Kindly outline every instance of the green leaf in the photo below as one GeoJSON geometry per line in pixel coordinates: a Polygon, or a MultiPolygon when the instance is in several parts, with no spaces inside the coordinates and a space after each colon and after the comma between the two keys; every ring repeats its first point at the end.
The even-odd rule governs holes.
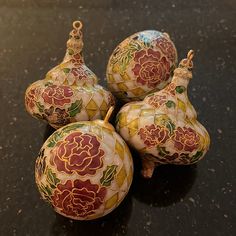
{"type": "Polygon", "coordinates": [[[75,115],[80,112],[82,107],[82,99],[78,100],[76,102],[72,103],[71,107],[68,109],[68,111],[71,117],[77,116],[75,115]]]}
{"type": "Polygon", "coordinates": [[[177,93],[181,94],[182,93],[187,89],[183,86],[177,86],[175,89],[177,93]]]}
{"type": "Polygon", "coordinates": [[[174,133],[175,128],[175,124],[170,120],[166,120],[166,124],[165,124],[167,129],[169,130],[171,135],[174,133]]]}
{"type": "Polygon", "coordinates": [[[56,188],[56,186],[60,181],[57,177],[56,179],[56,174],[52,172],[52,171],[51,169],[47,169],[46,173],[47,177],[47,179],[46,177],[47,181],[51,187],[52,188],[56,188]]]}
{"type": "Polygon", "coordinates": [[[73,55],[74,53],[74,52],[70,47],[68,50],[69,55],[73,55]]]}
{"type": "Polygon", "coordinates": [[[41,114],[37,113],[33,113],[33,116],[37,118],[38,119],[44,119],[44,118],[41,114]]]}
{"type": "Polygon", "coordinates": [[[166,102],[166,106],[169,108],[173,107],[173,109],[176,105],[173,101],[169,100],[166,102]]]}
{"type": "Polygon", "coordinates": [[[47,87],[51,85],[53,85],[53,83],[51,82],[47,82],[46,84],[45,82],[45,87],[47,87]]]}
{"type": "Polygon", "coordinates": [[[47,146],[50,147],[54,147],[55,146],[55,142],[50,140],[47,146]]]}
{"type": "Polygon", "coordinates": [[[60,181],[57,177],[56,179],[56,174],[52,172],[52,170],[51,169],[47,169],[46,172],[46,181],[47,181],[49,185],[43,185],[45,184],[38,185],[39,190],[43,196],[43,197],[49,201],[51,200],[52,190],[56,188],[56,186],[60,181]]]}
{"type": "Polygon", "coordinates": [[[78,128],[80,128],[84,126],[84,124],[79,123],[76,123],[72,124],[63,128],[62,131],[64,133],[62,134],[67,133],[78,128]]]}
{"type": "Polygon", "coordinates": [[[62,132],[59,132],[57,131],[53,133],[50,137],[48,141],[49,142],[47,146],[48,147],[54,147],[59,139],[62,137],[62,132]]]}
{"type": "Polygon", "coordinates": [[[51,189],[47,186],[44,186],[43,183],[40,187],[39,185],[39,189],[40,191],[47,200],[49,198],[50,200],[50,195],[51,197],[52,193],[51,189]]]}
{"type": "Polygon", "coordinates": [[[70,68],[63,68],[63,72],[66,73],[66,74],[70,72],[70,68]]]}
{"type": "Polygon", "coordinates": [[[159,155],[163,157],[169,154],[169,152],[164,148],[166,147],[157,147],[158,152],[159,150],[159,155]]]}
{"type": "Polygon", "coordinates": [[[40,102],[36,102],[36,106],[38,107],[39,112],[43,113],[42,112],[44,111],[44,107],[41,103],[40,105],[40,102]]]}
{"type": "Polygon", "coordinates": [[[111,184],[111,182],[114,178],[115,173],[116,175],[116,170],[118,166],[116,165],[111,165],[110,167],[109,165],[105,171],[103,171],[103,175],[101,179],[100,178],[100,183],[104,186],[110,186],[111,184]]]}
{"type": "Polygon", "coordinates": [[[191,162],[195,162],[196,161],[203,155],[203,151],[197,151],[197,153],[193,156],[192,157],[191,162]]]}
{"type": "Polygon", "coordinates": [[[69,125],[63,128],[62,129],[62,130],[54,132],[49,138],[48,141],[47,147],[54,147],[56,144],[63,136],[69,132],[78,128],[80,128],[84,126],[84,124],[79,123],[76,123],[69,125]]]}
{"type": "Polygon", "coordinates": [[[123,73],[123,72],[126,68],[130,61],[133,57],[133,54],[137,51],[141,50],[141,46],[138,44],[136,43],[138,42],[132,42],[131,40],[131,44],[130,42],[124,49],[123,47],[122,54],[116,58],[119,58],[118,62],[121,69],[121,73],[123,73]]]}

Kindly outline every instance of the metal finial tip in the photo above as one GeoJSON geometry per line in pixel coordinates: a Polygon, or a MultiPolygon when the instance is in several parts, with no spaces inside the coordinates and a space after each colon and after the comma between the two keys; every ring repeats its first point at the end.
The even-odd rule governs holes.
{"type": "Polygon", "coordinates": [[[73,28],[77,30],[80,30],[81,29],[83,25],[81,21],[74,21],[73,24],[73,28]]]}
{"type": "Polygon", "coordinates": [[[110,107],[105,117],[104,122],[108,122],[111,115],[114,109],[114,106],[110,107]]]}
{"type": "Polygon", "coordinates": [[[194,51],[193,50],[189,50],[188,54],[187,55],[187,60],[190,61],[193,59],[194,55],[194,51]]]}

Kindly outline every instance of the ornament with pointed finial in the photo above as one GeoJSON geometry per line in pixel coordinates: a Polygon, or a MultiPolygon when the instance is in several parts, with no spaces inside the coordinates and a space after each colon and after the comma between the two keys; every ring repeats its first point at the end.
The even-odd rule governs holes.
{"type": "Polygon", "coordinates": [[[72,25],[73,28],[70,33],[67,45],[66,53],[62,62],[48,72],[43,80],[39,80],[30,85],[27,89],[25,95],[25,105],[27,110],[33,117],[44,120],[50,124],[53,128],[59,128],[69,123],[84,120],[88,120],[103,119],[111,106],[114,106],[114,98],[111,93],[97,83],[97,77],[85,64],[82,51],[83,49],[83,42],[82,25],[81,21],[75,21],[72,25]]]}
{"type": "Polygon", "coordinates": [[[186,165],[193,164],[201,160],[209,149],[210,139],[208,132],[197,120],[197,114],[188,97],[187,91],[189,82],[192,76],[194,50],[190,50],[185,59],[181,60],[178,67],[174,71],[172,82],[162,90],[149,95],[142,101],[129,103],[123,106],[117,116],[117,130],[125,140],[139,152],[142,159],[143,166],[142,171],[142,175],[147,178],[151,177],[156,166],[163,164],[167,164],[186,165]]]}

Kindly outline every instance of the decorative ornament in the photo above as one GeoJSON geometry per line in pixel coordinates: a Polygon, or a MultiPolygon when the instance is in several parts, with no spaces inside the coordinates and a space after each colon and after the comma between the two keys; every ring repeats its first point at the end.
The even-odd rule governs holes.
{"type": "Polygon", "coordinates": [[[107,67],[107,76],[106,74],[109,89],[120,99],[126,102],[129,101],[141,100],[148,94],[162,89],[170,82],[173,70],[174,70],[177,62],[177,52],[175,47],[168,34],[152,30],[148,30],[139,32],[132,35],[119,44],[115,49],[110,57],[107,67]]]}
{"type": "Polygon", "coordinates": [[[36,162],[35,171],[36,184],[42,197],[53,206],[54,210],[60,214],[69,218],[79,220],[89,220],[101,217],[113,211],[121,202],[127,194],[131,184],[133,176],[133,161],[128,147],[124,141],[115,131],[112,125],[107,122],[112,112],[113,108],[111,106],[104,120],[85,121],[69,124],[55,131],[46,141],[42,147],[36,162]]]}
{"type": "Polygon", "coordinates": [[[79,121],[101,119],[99,118],[104,118],[109,108],[114,105],[114,99],[111,93],[107,91],[101,86],[97,84],[97,76],[85,65],[82,53],[83,44],[82,33],[82,23],[76,20],[73,24],[73,29],[70,33],[70,37],[67,43],[67,50],[62,63],[50,70],[46,75],[45,79],[36,81],[27,88],[25,95],[25,105],[27,110],[33,117],[45,120],[53,127],[57,129],[69,123],[79,121]]]}
{"type": "Polygon", "coordinates": [[[171,83],[162,90],[149,95],[142,101],[129,103],[123,106],[117,116],[117,130],[125,140],[141,154],[143,166],[142,173],[144,177],[149,178],[152,176],[155,166],[162,164],[166,164],[187,165],[195,163],[202,159],[208,150],[210,143],[210,138],[207,131],[197,120],[197,114],[194,108],[189,101],[187,93],[187,87],[192,75],[193,62],[192,61],[194,51],[190,50],[186,58],[181,61],[178,68],[174,70],[174,75],[171,83]]]}

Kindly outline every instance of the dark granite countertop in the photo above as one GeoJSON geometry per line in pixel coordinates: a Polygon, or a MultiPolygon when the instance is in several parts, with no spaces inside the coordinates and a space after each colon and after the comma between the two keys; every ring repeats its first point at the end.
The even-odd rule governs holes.
{"type": "Polygon", "coordinates": [[[235,235],[236,209],[235,185],[236,175],[236,147],[235,105],[236,99],[235,83],[236,71],[235,67],[236,47],[236,2],[231,0],[222,1],[218,0],[174,1],[165,0],[161,1],[105,0],[54,1],[44,0],[0,0],[0,114],[1,132],[0,141],[0,235],[90,235],[130,235],[134,236],[155,235],[235,235]],[[162,166],[156,169],[153,179],[145,180],[139,175],[140,167],[136,164],[135,177],[130,192],[122,204],[112,213],[98,220],[87,222],[76,222],[58,215],[41,200],[34,181],[34,165],[37,154],[45,139],[52,130],[43,123],[32,118],[26,112],[24,106],[24,93],[27,86],[34,81],[42,78],[48,70],[60,62],[65,52],[65,45],[72,21],[80,18],[84,24],[84,53],[87,65],[100,77],[103,85],[108,57],[117,44],[132,33],[146,29],[155,29],[168,32],[175,43],[179,53],[179,58],[184,57],[189,49],[196,50],[194,76],[190,85],[190,98],[198,113],[198,118],[211,134],[211,147],[204,160],[193,166],[162,166]]]}

